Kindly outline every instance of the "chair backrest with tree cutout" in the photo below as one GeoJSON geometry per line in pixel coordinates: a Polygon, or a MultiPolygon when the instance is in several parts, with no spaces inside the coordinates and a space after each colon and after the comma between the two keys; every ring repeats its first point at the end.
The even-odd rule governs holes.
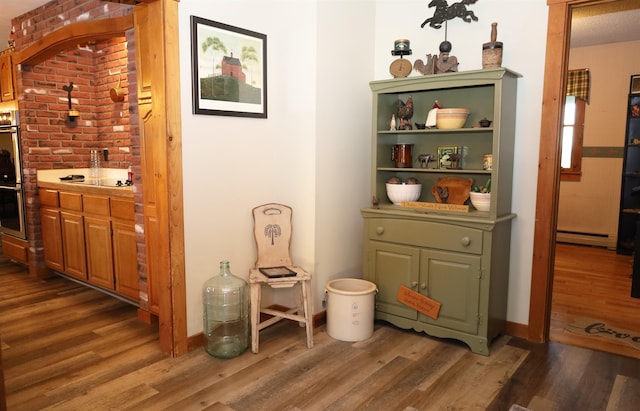
{"type": "Polygon", "coordinates": [[[256,268],[267,267],[292,266],[292,261],[290,255],[290,245],[292,233],[292,209],[285,205],[274,203],[270,203],[253,208],[254,228],[254,236],[257,248],[257,260],[255,266],[256,268]]]}

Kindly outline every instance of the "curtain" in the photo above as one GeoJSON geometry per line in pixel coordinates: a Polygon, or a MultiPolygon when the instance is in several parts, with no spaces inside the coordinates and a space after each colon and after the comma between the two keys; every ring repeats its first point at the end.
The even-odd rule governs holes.
{"type": "Polygon", "coordinates": [[[567,80],[567,89],[566,96],[574,96],[583,100],[587,103],[589,103],[590,85],[590,74],[588,69],[580,69],[576,70],[569,70],[567,80]]]}

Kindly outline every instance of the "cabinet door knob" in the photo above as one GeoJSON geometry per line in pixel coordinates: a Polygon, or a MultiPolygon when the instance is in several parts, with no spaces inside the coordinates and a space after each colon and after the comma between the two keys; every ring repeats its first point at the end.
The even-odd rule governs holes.
{"type": "Polygon", "coordinates": [[[471,241],[469,237],[467,236],[461,238],[461,243],[463,246],[467,246],[470,245],[471,241]]]}
{"type": "Polygon", "coordinates": [[[385,230],[384,227],[380,226],[379,225],[376,229],[376,233],[380,235],[384,233],[385,230]]]}
{"type": "Polygon", "coordinates": [[[427,286],[426,283],[421,283],[421,289],[425,290],[426,288],[427,290],[427,286]]]}
{"type": "Polygon", "coordinates": [[[418,284],[418,282],[414,281],[412,282],[411,283],[411,287],[413,288],[417,288],[418,284]]]}

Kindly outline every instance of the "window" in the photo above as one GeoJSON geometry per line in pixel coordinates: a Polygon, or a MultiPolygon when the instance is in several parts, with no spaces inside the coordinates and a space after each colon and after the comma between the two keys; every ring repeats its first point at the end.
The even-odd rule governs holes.
{"type": "Polygon", "coordinates": [[[586,103],[583,99],[572,96],[567,96],[564,107],[564,113],[562,134],[561,161],[561,181],[580,181],[581,175],[581,168],[584,126],[585,110],[586,103]]]}
{"type": "Polygon", "coordinates": [[[590,73],[589,69],[574,69],[567,72],[567,85],[562,134],[561,161],[561,166],[560,181],[580,181],[581,177],[581,167],[585,112],[585,105],[589,102],[590,88],[590,73]]]}

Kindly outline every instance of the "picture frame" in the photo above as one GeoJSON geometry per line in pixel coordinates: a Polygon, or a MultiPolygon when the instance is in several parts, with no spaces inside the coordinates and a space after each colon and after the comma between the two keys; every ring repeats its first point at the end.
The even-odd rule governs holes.
{"type": "Polygon", "coordinates": [[[267,35],[195,16],[191,16],[191,40],[193,114],[262,118],[267,118],[267,35]]]}
{"type": "Polygon", "coordinates": [[[630,89],[630,94],[640,94],[640,74],[638,75],[633,75],[631,76],[630,89]]]}
{"type": "Polygon", "coordinates": [[[461,162],[454,163],[448,159],[451,154],[462,154],[462,148],[458,146],[438,146],[437,152],[438,164],[438,169],[455,169],[460,168],[461,162]]]}

